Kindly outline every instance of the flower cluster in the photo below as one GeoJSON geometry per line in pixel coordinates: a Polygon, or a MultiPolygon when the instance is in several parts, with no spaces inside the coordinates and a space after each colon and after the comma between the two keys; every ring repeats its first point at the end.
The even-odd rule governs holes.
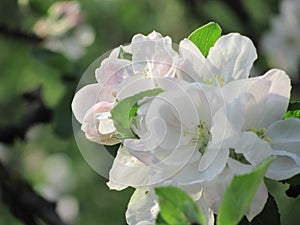
{"type": "Polygon", "coordinates": [[[94,31],[89,24],[87,24],[84,18],[83,13],[81,9],[81,5],[76,1],[60,1],[51,5],[51,7],[49,8],[47,17],[42,17],[34,24],[33,29],[34,33],[40,37],[45,39],[43,44],[47,49],[65,54],[70,59],[76,60],[83,56],[85,52],[85,48],[90,45],[94,42],[94,31]]]}
{"type": "MultiPolygon", "coordinates": [[[[210,47],[207,55],[202,52],[194,41],[183,39],[178,46],[172,45],[171,39],[156,32],[153,32],[146,36],[139,34],[134,36],[129,46],[122,46],[113,50],[96,71],[97,83],[85,86],[76,93],[72,105],[73,111],[88,139],[106,145],[121,143],[110,172],[108,185],[111,189],[120,190],[130,186],[136,189],[129,203],[126,214],[127,222],[131,225],[154,224],[160,209],[154,191],[155,186],[175,185],[181,188],[190,194],[206,217],[207,224],[214,224],[214,216],[217,212],[226,188],[235,174],[247,173],[263,160],[271,156],[276,155],[265,176],[275,180],[280,180],[289,178],[300,172],[300,152],[298,148],[300,140],[300,120],[292,118],[282,120],[289,102],[291,86],[289,77],[284,71],[273,69],[258,77],[249,78],[251,67],[257,57],[256,50],[251,40],[237,33],[232,33],[219,37],[210,47]]],[[[268,193],[265,185],[262,181],[246,215],[249,220],[253,219],[263,208],[266,202],[268,193]]]]}

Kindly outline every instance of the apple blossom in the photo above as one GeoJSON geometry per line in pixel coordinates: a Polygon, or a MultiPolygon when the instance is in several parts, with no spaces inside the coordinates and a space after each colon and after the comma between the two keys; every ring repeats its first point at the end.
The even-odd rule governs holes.
{"type": "Polygon", "coordinates": [[[110,111],[116,102],[116,92],[121,82],[127,78],[135,79],[141,77],[175,77],[175,71],[172,66],[174,60],[176,60],[176,53],[172,48],[172,43],[170,37],[162,37],[158,32],[153,32],[146,36],[139,34],[134,36],[130,45],[114,49],[111,53],[109,57],[104,60],[96,71],[96,78],[98,83],[85,86],[77,92],[72,103],[73,112],[76,118],[82,125],[82,130],[86,133],[86,137],[91,140],[102,144],[111,145],[115,144],[119,142],[114,136],[115,131],[110,115],[110,111]],[[132,61],[121,57],[121,52],[127,50],[126,54],[132,55],[132,61]],[[106,125],[110,129],[105,129],[106,125]]]}
{"type": "Polygon", "coordinates": [[[230,34],[222,36],[217,40],[214,46],[210,48],[207,58],[202,55],[200,51],[194,43],[188,39],[182,40],[179,45],[179,52],[180,54],[179,63],[181,71],[178,71],[179,78],[188,80],[192,79],[193,82],[202,82],[207,84],[211,84],[218,87],[222,87],[232,81],[240,79],[247,79],[249,76],[251,67],[257,56],[255,47],[250,39],[237,33],[230,33],[230,34]]]}
{"type": "MultiPolygon", "coordinates": [[[[174,51],[169,37],[163,37],[156,31],[147,36],[139,35],[134,36],[130,45],[114,49],[108,58],[104,60],[96,71],[96,78],[98,83],[85,86],[76,93],[72,106],[75,117],[81,124],[87,138],[99,143],[112,145],[121,142],[120,146],[110,171],[108,185],[110,189],[121,190],[130,186],[136,189],[130,201],[126,214],[128,224],[133,225],[154,224],[160,209],[153,191],[155,186],[174,185],[186,190],[205,214],[208,225],[214,224],[213,213],[217,213],[226,188],[234,175],[248,172],[265,159],[273,155],[277,156],[265,176],[277,180],[289,178],[300,172],[300,153],[297,148],[300,138],[300,119],[282,119],[289,102],[291,86],[289,77],[283,71],[274,69],[259,77],[249,78],[251,67],[257,57],[256,50],[250,39],[236,33],[221,36],[210,49],[206,59],[192,41],[185,39],[180,42],[178,53],[174,51]],[[133,135],[121,135],[124,127],[133,135]],[[122,112],[124,101],[127,109],[122,112]]],[[[265,185],[262,181],[246,215],[250,221],[262,210],[266,202],[268,193],[265,185]]]]}

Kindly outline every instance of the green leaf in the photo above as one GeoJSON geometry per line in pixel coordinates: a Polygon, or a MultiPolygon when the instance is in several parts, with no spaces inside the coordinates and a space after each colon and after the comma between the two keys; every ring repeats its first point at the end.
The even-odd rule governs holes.
{"type": "Polygon", "coordinates": [[[120,48],[118,58],[121,59],[130,60],[131,62],[132,58],[132,54],[125,51],[124,50],[121,45],[120,48]]]}
{"type": "Polygon", "coordinates": [[[300,119],[300,110],[290,110],[292,111],[287,111],[285,114],[283,118],[285,119],[290,118],[295,118],[300,119]]]}
{"type": "Polygon", "coordinates": [[[163,92],[163,90],[159,88],[155,88],[157,89],[148,90],[129,97],[121,100],[112,110],[111,113],[114,125],[117,131],[117,138],[123,139],[128,138],[136,138],[136,136],[131,129],[130,124],[130,122],[131,118],[135,116],[138,108],[137,102],[147,96],[155,96],[163,92]]]}
{"type": "Polygon", "coordinates": [[[236,225],[247,211],[256,193],[258,187],[260,183],[263,178],[266,171],[267,171],[268,167],[275,157],[270,157],[265,160],[254,168],[250,173],[239,175],[234,176],[232,181],[226,190],[222,201],[220,207],[217,220],[217,225],[236,225]]]}
{"type": "Polygon", "coordinates": [[[159,225],[168,225],[168,224],[163,218],[161,214],[162,213],[159,213],[156,219],[156,223],[154,224],[159,225]]]}
{"type": "Polygon", "coordinates": [[[287,118],[291,118],[291,117],[300,119],[300,102],[298,101],[294,101],[296,102],[290,102],[288,107],[288,111],[285,114],[283,118],[285,119],[287,118]]]}
{"type": "Polygon", "coordinates": [[[189,35],[188,39],[192,41],[199,49],[204,56],[207,57],[208,54],[211,47],[213,47],[215,43],[221,35],[222,30],[218,24],[213,22],[211,22],[197,29],[191,34],[189,35]]]}
{"type": "Polygon", "coordinates": [[[160,212],[162,217],[164,221],[171,225],[177,225],[202,224],[206,224],[205,217],[200,211],[198,207],[190,196],[182,190],[177,187],[168,186],[164,187],[158,187],[154,189],[157,195],[160,208],[160,212]]]}

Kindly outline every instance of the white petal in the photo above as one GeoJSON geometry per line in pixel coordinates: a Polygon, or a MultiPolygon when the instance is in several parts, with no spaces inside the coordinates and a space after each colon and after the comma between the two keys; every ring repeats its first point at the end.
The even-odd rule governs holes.
{"type": "Polygon", "coordinates": [[[204,183],[203,194],[204,198],[208,205],[213,211],[216,215],[218,213],[219,207],[226,189],[231,180],[233,176],[233,175],[229,167],[226,167],[222,173],[218,176],[212,180],[204,183]]]}
{"type": "Polygon", "coordinates": [[[76,93],[73,100],[72,105],[72,109],[75,117],[81,124],[82,122],[84,117],[87,112],[91,107],[97,103],[99,98],[99,94],[101,90],[101,85],[97,84],[92,84],[85,86],[76,93]]]}
{"type": "Polygon", "coordinates": [[[148,184],[148,179],[150,172],[150,168],[146,166],[135,158],[135,157],[128,153],[126,149],[121,146],[118,151],[117,155],[113,163],[113,165],[109,173],[109,182],[106,184],[111,188],[109,189],[121,190],[129,186],[135,187],[139,187],[148,184]]]}
{"type": "MultiPolygon", "coordinates": [[[[263,210],[265,204],[266,204],[268,197],[268,191],[263,181],[262,181],[259,186],[254,197],[246,214],[247,217],[250,221],[263,210]]],[[[232,175],[237,174],[242,174],[250,172],[253,168],[253,167],[249,165],[245,165],[235,160],[230,159],[229,161],[228,159],[228,165],[231,171],[232,175]]]]}
{"type": "Polygon", "coordinates": [[[300,147],[299,149],[300,143],[300,120],[295,118],[289,118],[287,119],[278,121],[269,126],[266,131],[266,135],[271,139],[270,144],[271,145],[273,149],[287,151],[293,153],[299,157],[300,159],[300,147]]]}
{"type": "Polygon", "coordinates": [[[238,100],[234,100],[231,104],[227,105],[216,112],[213,118],[212,122],[212,126],[210,131],[211,133],[211,140],[209,144],[210,145],[214,148],[216,149],[221,148],[229,148],[230,143],[231,139],[239,133],[244,125],[245,121],[243,115],[242,107],[242,103],[238,100]]]}
{"type": "Polygon", "coordinates": [[[267,201],[268,195],[268,191],[266,186],[263,181],[262,181],[259,186],[255,195],[246,214],[247,219],[250,221],[257,215],[262,211],[267,201]]]}
{"type": "Polygon", "coordinates": [[[133,67],[136,74],[145,74],[150,77],[173,77],[175,71],[173,67],[173,63],[177,58],[177,53],[173,50],[172,45],[172,41],[170,37],[162,37],[162,35],[156,32],[153,32],[146,36],[139,34],[134,36],[132,40],[131,47],[133,55],[132,61],[134,62],[133,67]]]}
{"type": "Polygon", "coordinates": [[[269,71],[259,79],[264,80],[271,81],[271,85],[267,99],[263,106],[262,116],[259,121],[262,127],[267,127],[274,122],[280,120],[283,116],[286,111],[289,101],[291,88],[290,79],[287,74],[283,71],[275,69],[269,71]]]}
{"type": "Polygon", "coordinates": [[[207,203],[202,193],[201,196],[199,200],[197,201],[196,202],[200,210],[200,212],[204,214],[206,219],[206,225],[214,225],[214,215],[213,211],[209,208],[207,203]]]}
{"type": "Polygon", "coordinates": [[[98,129],[101,134],[107,134],[111,133],[115,131],[115,126],[114,128],[113,121],[110,119],[104,119],[102,120],[101,120],[99,124],[99,128],[98,129]]]}
{"type": "MultiPolygon", "coordinates": [[[[263,209],[268,197],[268,191],[263,181],[260,184],[254,197],[246,214],[247,217],[250,221],[263,210],[263,209]]],[[[250,172],[253,168],[252,166],[243,164],[235,160],[231,159],[228,160],[228,165],[231,171],[232,175],[237,174],[242,174],[250,172]]]]}
{"type": "Polygon", "coordinates": [[[225,84],[233,80],[241,79],[245,79],[249,77],[250,70],[253,64],[257,57],[256,50],[251,40],[246,37],[236,33],[233,33],[220,37],[215,44],[210,50],[207,58],[212,66],[213,72],[214,74],[224,78],[225,84]]]}
{"type": "Polygon", "coordinates": [[[251,87],[254,83],[256,83],[258,78],[248,78],[250,79],[246,79],[236,80],[232,81],[225,85],[224,86],[222,89],[224,97],[224,98],[228,104],[234,100],[244,93],[246,93],[251,87]]]}
{"type": "Polygon", "coordinates": [[[200,161],[199,168],[200,173],[198,177],[194,177],[196,181],[202,181],[211,180],[221,173],[224,169],[226,165],[229,154],[229,151],[226,149],[221,149],[217,150],[213,149],[206,149],[206,150],[200,161]]]}
{"type": "Polygon", "coordinates": [[[156,197],[149,189],[145,188],[139,188],[141,189],[136,189],[131,198],[126,212],[126,218],[128,225],[154,225],[155,223],[156,218],[159,211],[159,208],[156,197]]]}
{"type": "Polygon", "coordinates": [[[234,148],[236,153],[242,153],[245,157],[252,165],[256,165],[268,157],[272,155],[272,150],[268,142],[265,141],[259,138],[258,137],[255,133],[251,132],[244,132],[240,134],[239,141],[238,141],[235,146],[231,147],[234,148]]]}
{"type": "Polygon", "coordinates": [[[205,83],[204,79],[207,79],[212,81],[213,83],[214,79],[215,81],[213,72],[210,69],[210,67],[205,58],[195,44],[191,41],[187,39],[185,39],[180,42],[179,47],[180,56],[179,63],[179,67],[177,72],[179,76],[180,79],[183,79],[190,82],[203,82],[205,83]]]}
{"type": "Polygon", "coordinates": [[[152,89],[157,88],[156,84],[154,79],[150,78],[146,78],[140,77],[134,76],[136,77],[131,77],[127,78],[124,80],[122,82],[118,87],[116,91],[117,93],[117,99],[120,100],[134,95],[144,91],[152,89]]]}
{"type": "Polygon", "coordinates": [[[276,180],[282,180],[290,178],[299,173],[300,173],[300,160],[298,156],[292,153],[284,151],[273,151],[273,154],[276,155],[276,159],[270,165],[266,174],[266,177],[276,180]]]}

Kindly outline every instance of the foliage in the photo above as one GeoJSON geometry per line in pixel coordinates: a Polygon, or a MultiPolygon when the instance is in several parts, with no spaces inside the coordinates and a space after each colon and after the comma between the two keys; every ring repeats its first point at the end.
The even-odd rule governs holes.
{"type": "MultiPolygon", "coordinates": [[[[72,132],[70,103],[76,89],[77,84],[86,68],[100,55],[122,43],[128,43],[133,35],[137,33],[148,33],[155,30],[170,36],[177,42],[188,35],[190,31],[207,21],[214,21],[221,25],[224,33],[231,31],[240,32],[250,37],[258,47],[261,35],[269,29],[271,17],[278,13],[279,0],[268,0],[264,1],[254,0],[232,1],[227,0],[201,1],[192,0],[188,1],[178,0],[154,1],[137,0],[89,1],[79,0],[86,23],[90,25],[95,33],[95,39],[92,45],[84,47],[86,53],[77,59],[68,58],[66,53],[49,50],[44,44],[47,38],[38,36],[33,32],[33,25],[39,20],[47,16],[49,8],[57,0],[1,0],[0,5],[0,65],[1,69],[0,84],[0,137],[7,140],[7,136],[14,136],[13,143],[9,144],[3,140],[0,146],[0,159],[16,169],[41,195],[49,197],[49,189],[59,188],[62,190],[55,200],[59,201],[65,195],[71,196],[78,202],[79,210],[77,217],[72,220],[72,224],[105,225],[125,224],[125,220],[123,215],[132,190],[125,191],[118,193],[109,191],[105,184],[106,180],[97,176],[86,163],[77,148],[72,132]],[[65,181],[51,186],[51,177],[62,173],[57,165],[45,166],[50,157],[58,154],[63,154],[69,163],[64,162],[63,167],[69,168],[72,178],[70,182],[65,181]],[[51,113],[52,117],[47,120],[47,124],[27,120],[41,106],[41,102],[51,113]],[[39,100],[26,97],[26,93],[30,93],[40,89],[39,100]],[[19,135],[20,125],[26,123],[24,135],[19,135]],[[28,126],[28,122],[33,123],[28,126]]],[[[298,225],[299,199],[291,199],[284,196],[287,185],[270,183],[272,193],[281,211],[281,220],[283,225],[298,225]]],[[[4,204],[0,201],[0,225],[19,225],[22,223],[14,218],[4,204]]],[[[264,71],[269,67],[267,58],[258,60],[256,67],[257,71],[264,71]]],[[[293,97],[296,101],[300,99],[299,85],[295,82],[293,97]]],[[[65,35],[74,37],[77,32],[69,31],[65,35]]],[[[200,46],[205,55],[208,49],[200,46]]],[[[213,47],[213,40],[208,45],[213,47]]],[[[72,50],[77,46],[72,44],[72,50]]],[[[299,185],[297,181],[294,186],[299,185]]]]}
{"type": "Polygon", "coordinates": [[[221,35],[221,29],[219,25],[215,23],[211,22],[201,27],[196,30],[188,37],[199,49],[204,56],[207,57],[209,50],[214,45],[217,40],[221,35]]]}
{"type": "Polygon", "coordinates": [[[225,192],[223,199],[221,203],[218,215],[217,222],[218,225],[233,225],[238,223],[247,211],[253,198],[254,197],[258,187],[262,180],[270,164],[275,158],[270,158],[265,160],[249,173],[241,175],[234,176],[234,177],[230,184],[225,192]]]}
{"type": "MultiPolygon", "coordinates": [[[[180,189],[172,186],[166,187],[156,187],[155,191],[157,195],[160,208],[160,213],[162,218],[166,224],[172,225],[183,224],[181,225],[196,224],[205,224],[205,219],[204,215],[200,212],[198,207],[190,196],[180,189]]],[[[157,224],[163,223],[158,221],[157,224]]]]}
{"type": "Polygon", "coordinates": [[[154,89],[138,93],[138,94],[131,96],[121,100],[113,109],[111,112],[112,118],[114,122],[114,126],[115,126],[118,132],[117,136],[119,137],[117,138],[135,138],[134,134],[131,130],[130,124],[131,118],[135,116],[138,108],[137,102],[147,96],[153,96],[157,95],[163,91],[163,90],[159,88],[155,88],[157,89],[154,89]]]}

